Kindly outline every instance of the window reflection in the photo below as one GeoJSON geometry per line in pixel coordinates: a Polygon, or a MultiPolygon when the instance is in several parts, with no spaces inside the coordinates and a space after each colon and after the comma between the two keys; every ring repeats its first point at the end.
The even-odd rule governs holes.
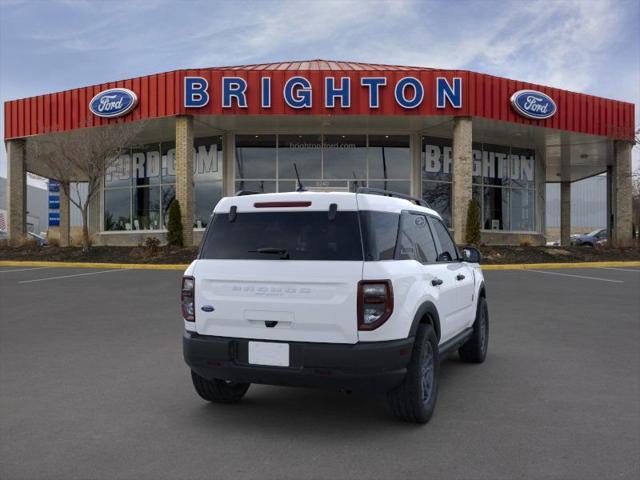
{"type": "Polygon", "coordinates": [[[323,143],[323,173],[322,178],[327,179],[366,179],[366,164],[367,158],[366,139],[366,135],[325,135],[323,143]]]}
{"type": "Polygon", "coordinates": [[[235,174],[237,179],[276,179],[276,135],[237,135],[235,144],[236,146],[236,170],[235,174]]]}
{"type": "Polygon", "coordinates": [[[293,164],[296,163],[300,177],[311,178],[322,178],[322,135],[279,135],[278,140],[278,168],[279,178],[284,179],[295,179],[296,176],[293,164]]]}
{"type": "Polygon", "coordinates": [[[105,191],[104,204],[105,202],[104,213],[104,231],[125,230],[131,230],[130,212],[131,200],[131,190],[128,188],[124,189],[110,189],[105,191]]]}

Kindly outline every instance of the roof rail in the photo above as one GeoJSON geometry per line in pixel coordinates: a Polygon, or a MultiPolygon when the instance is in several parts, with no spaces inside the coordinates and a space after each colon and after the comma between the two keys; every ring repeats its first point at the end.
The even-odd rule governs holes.
{"type": "Polygon", "coordinates": [[[431,208],[425,200],[415,197],[400,193],[382,189],[366,187],[359,187],[356,192],[360,194],[369,194],[385,196],[393,197],[402,199],[410,201],[422,207],[431,208]]]}

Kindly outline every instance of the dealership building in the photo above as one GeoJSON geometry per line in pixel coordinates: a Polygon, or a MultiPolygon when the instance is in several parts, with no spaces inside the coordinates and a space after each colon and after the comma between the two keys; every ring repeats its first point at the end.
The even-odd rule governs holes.
{"type": "MultiPolygon", "coordinates": [[[[598,174],[607,173],[607,220],[612,242],[621,246],[631,242],[631,150],[634,139],[634,104],[469,71],[317,60],[174,71],[5,102],[4,114],[8,169],[9,238],[20,240],[26,230],[25,184],[27,171],[57,181],[44,163],[28,157],[28,143],[72,132],[103,128],[115,123],[136,126],[137,136],[111,163],[89,210],[89,227],[97,245],[137,245],[147,237],[165,238],[168,208],[174,197],[180,201],[185,243],[198,244],[217,200],[240,191],[269,192],[293,191],[297,187],[294,163],[306,188],[319,190],[354,191],[359,187],[381,188],[421,197],[442,214],[459,244],[464,242],[468,206],[472,198],[481,204],[482,241],[488,244],[545,243],[545,183],[556,182],[561,185],[561,238],[568,244],[571,225],[571,183],[598,174]]],[[[69,241],[69,201],[62,192],[56,216],[62,244],[69,241]]],[[[71,181],[87,180],[79,175],[71,181]]]]}

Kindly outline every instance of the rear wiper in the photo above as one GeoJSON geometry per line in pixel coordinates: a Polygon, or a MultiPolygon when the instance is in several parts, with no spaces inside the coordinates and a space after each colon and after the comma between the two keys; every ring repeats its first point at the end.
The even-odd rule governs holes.
{"type": "Polygon", "coordinates": [[[287,249],[283,248],[263,247],[264,248],[259,248],[255,250],[249,250],[250,253],[273,254],[281,255],[280,256],[281,259],[290,259],[290,257],[287,249]]]}

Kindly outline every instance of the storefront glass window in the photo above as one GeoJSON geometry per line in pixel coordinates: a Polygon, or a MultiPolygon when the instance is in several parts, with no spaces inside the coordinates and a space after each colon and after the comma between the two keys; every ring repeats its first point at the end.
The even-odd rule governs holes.
{"type": "Polygon", "coordinates": [[[128,150],[121,154],[110,164],[106,170],[105,181],[105,186],[109,188],[129,186],[131,183],[131,156],[128,150]]]}
{"type": "Polygon", "coordinates": [[[442,217],[446,225],[450,227],[452,218],[451,213],[452,184],[447,182],[432,182],[428,181],[422,183],[423,198],[431,208],[437,211],[442,217]]]}
{"type": "Polygon", "coordinates": [[[322,160],[323,170],[322,179],[349,179],[366,180],[366,164],[367,160],[366,135],[325,135],[323,141],[323,156],[322,160]]]}
{"type": "Polygon", "coordinates": [[[132,179],[134,186],[160,185],[161,179],[161,155],[160,144],[151,144],[134,148],[131,151],[132,175],[132,179]]]}
{"type": "Polygon", "coordinates": [[[535,223],[533,215],[534,210],[535,194],[533,190],[517,189],[511,189],[510,192],[510,229],[516,231],[532,231],[535,227],[535,223]]]}
{"type": "Polygon", "coordinates": [[[235,141],[236,150],[235,153],[235,171],[237,179],[246,179],[255,180],[272,179],[276,178],[276,135],[237,135],[235,141]]]}
{"type": "Polygon", "coordinates": [[[487,230],[509,230],[508,213],[508,207],[509,189],[498,187],[484,187],[484,223],[483,228],[487,230]]]}
{"type": "Polygon", "coordinates": [[[368,162],[368,179],[409,179],[411,174],[411,158],[409,140],[408,135],[369,135],[368,162]]]}
{"type": "Polygon", "coordinates": [[[171,203],[175,198],[175,185],[174,184],[170,185],[163,185],[161,189],[161,199],[162,217],[163,225],[165,228],[168,223],[168,214],[171,203]]]}
{"type": "Polygon", "coordinates": [[[510,155],[510,177],[511,181],[510,185],[513,187],[517,187],[533,189],[535,188],[535,180],[534,176],[535,168],[535,151],[530,149],[512,148],[510,155]]]}
{"type": "Polygon", "coordinates": [[[212,212],[216,204],[222,197],[222,136],[195,139],[194,174],[194,228],[205,228],[207,225],[212,212]]]}
{"type": "Polygon", "coordinates": [[[131,198],[131,188],[121,188],[117,189],[111,189],[105,190],[104,205],[104,230],[108,231],[117,230],[131,230],[131,220],[130,216],[131,198]]]}
{"type": "MultiPolygon", "coordinates": [[[[512,148],[507,146],[473,143],[472,147],[473,169],[472,177],[473,185],[472,196],[480,203],[483,214],[482,228],[488,230],[532,231],[536,230],[535,217],[535,151],[530,149],[512,148]]],[[[446,224],[451,228],[451,215],[452,193],[451,186],[453,166],[451,156],[451,140],[427,137],[423,137],[422,159],[423,198],[442,214],[446,224]]]]}
{"type": "Polygon", "coordinates": [[[236,168],[235,189],[268,193],[273,192],[295,191],[298,187],[293,164],[297,165],[302,182],[306,188],[319,190],[328,189],[355,191],[360,187],[384,188],[410,194],[411,159],[408,135],[385,135],[369,136],[361,134],[349,135],[308,135],[237,135],[236,140],[236,168]]]}
{"type": "Polygon", "coordinates": [[[237,180],[235,183],[235,192],[242,191],[246,191],[262,193],[276,193],[276,181],[254,180],[237,180]]]}
{"type": "Polygon", "coordinates": [[[175,161],[176,157],[175,148],[175,142],[163,142],[161,145],[161,179],[163,184],[175,184],[175,161]]]}
{"type": "MultiPolygon", "coordinates": [[[[168,217],[168,209],[175,196],[175,142],[166,142],[133,147],[124,152],[108,170],[105,179],[104,202],[104,230],[160,230],[166,228],[168,217]]],[[[222,142],[220,136],[195,139],[194,145],[194,227],[205,227],[213,208],[222,195],[222,142]]]]}
{"type": "Polygon", "coordinates": [[[157,230],[161,228],[160,211],[160,187],[138,187],[133,189],[133,213],[132,230],[157,230]]]}
{"type": "Polygon", "coordinates": [[[278,135],[278,175],[280,179],[295,179],[294,162],[297,166],[300,177],[322,179],[322,135],[278,135]]]}

